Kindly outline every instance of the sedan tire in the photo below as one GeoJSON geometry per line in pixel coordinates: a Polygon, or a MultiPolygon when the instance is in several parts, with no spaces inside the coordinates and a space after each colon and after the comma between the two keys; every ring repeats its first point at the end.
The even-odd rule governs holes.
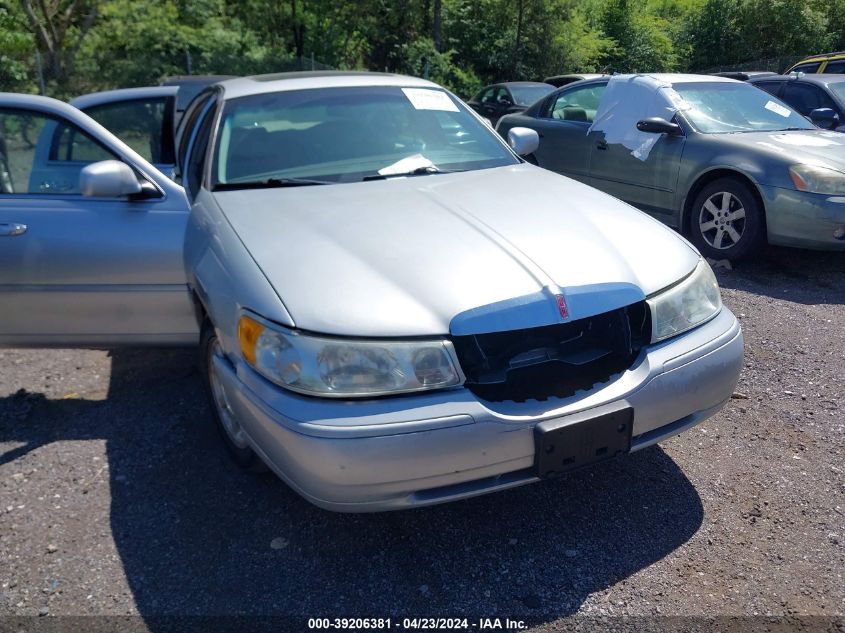
{"type": "Polygon", "coordinates": [[[762,246],[764,239],[764,224],[762,207],[748,185],[734,178],[721,178],[705,186],[699,193],[691,206],[688,221],[690,239],[704,256],[709,258],[735,260],[750,256],[762,246]]]}
{"type": "Polygon", "coordinates": [[[254,472],[263,472],[268,469],[250,446],[243,430],[237,421],[229,402],[229,398],[214,363],[215,359],[222,356],[222,349],[214,328],[207,320],[202,329],[200,349],[200,367],[213,418],[229,453],[238,465],[254,472]]]}

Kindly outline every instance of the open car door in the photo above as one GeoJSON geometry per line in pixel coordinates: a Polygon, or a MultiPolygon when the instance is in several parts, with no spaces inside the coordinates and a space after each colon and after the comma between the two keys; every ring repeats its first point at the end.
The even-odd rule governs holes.
{"type": "Polygon", "coordinates": [[[197,325],[186,283],[182,250],[189,209],[184,190],[84,113],[62,102],[43,97],[0,92],[0,346],[95,346],[189,344],[197,341],[197,325]]]}

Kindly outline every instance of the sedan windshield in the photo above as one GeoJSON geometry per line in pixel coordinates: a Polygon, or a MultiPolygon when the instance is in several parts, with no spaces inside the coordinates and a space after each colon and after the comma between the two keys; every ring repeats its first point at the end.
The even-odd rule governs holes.
{"type": "Polygon", "coordinates": [[[529,106],[543,98],[554,90],[553,86],[550,85],[546,86],[510,86],[510,90],[517,105],[529,106]]]}
{"type": "Polygon", "coordinates": [[[815,129],[813,125],[797,112],[773,96],[755,87],[742,83],[724,83],[709,82],[705,83],[677,83],[673,87],[686,103],[679,104],[683,114],[696,130],[703,133],[749,132],[760,131],[778,131],[792,129],[815,129]]]}
{"type": "Polygon", "coordinates": [[[281,182],[291,185],[299,180],[330,182],[350,182],[407,175],[420,176],[455,171],[482,169],[517,164],[518,160],[488,127],[445,91],[431,88],[404,88],[391,86],[317,89],[258,94],[226,101],[217,139],[213,172],[213,184],[216,189],[232,189],[281,182]]]}

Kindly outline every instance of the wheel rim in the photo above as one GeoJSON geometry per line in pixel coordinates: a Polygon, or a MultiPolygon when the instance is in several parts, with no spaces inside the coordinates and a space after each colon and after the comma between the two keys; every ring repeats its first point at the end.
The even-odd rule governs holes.
{"type": "Polygon", "coordinates": [[[702,237],[707,244],[716,250],[725,250],[733,247],[741,240],[746,228],[746,211],[740,200],[733,194],[725,191],[713,194],[707,199],[701,208],[699,215],[699,230],[702,237]]]}
{"type": "Polygon", "coordinates": [[[248,443],[243,430],[236,419],[213,359],[223,356],[219,341],[215,338],[211,344],[208,356],[208,372],[213,404],[223,428],[232,443],[239,449],[248,448],[248,443]]]}

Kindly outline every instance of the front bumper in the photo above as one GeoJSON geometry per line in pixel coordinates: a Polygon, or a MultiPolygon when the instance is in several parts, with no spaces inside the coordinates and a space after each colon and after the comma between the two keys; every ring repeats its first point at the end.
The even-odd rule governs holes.
{"type": "Polygon", "coordinates": [[[845,250],[845,239],[834,237],[838,230],[845,230],[845,196],[832,196],[808,193],[771,186],[760,186],[760,191],[765,205],[768,237],[769,244],[824,250],[845,250]]]}
{"type": "Polygon", "coordinates": [[[221,357],[216,361],[230,404],[255,450],[284,481],[315,505],[334,511],[367,512],[427,505],[473,496],[536,481],[532,468],[534,460],[533,427],[541,421],[585,411],[600,411],[607,405],[623,404],[634,409],[632,451],[644,448],[706,419],[725,404],[735,387],[743,361],[743,340],[738,321],[726,307],[714,319],[690,332],[644,350],[632,368],[597,389],[568,398],[543,401],[485,403],[463,388],[427,394],[353,402],[303,398],[270,384],[242,362],[235,367],[221,357]]]}

